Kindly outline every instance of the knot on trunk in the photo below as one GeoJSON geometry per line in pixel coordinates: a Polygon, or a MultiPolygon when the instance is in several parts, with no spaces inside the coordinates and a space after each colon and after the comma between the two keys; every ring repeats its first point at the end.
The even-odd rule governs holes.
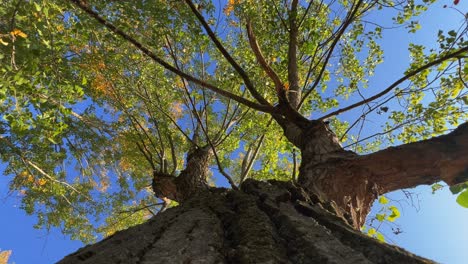
{"type": "Polygon", "coordinates": [[[186,165],[185,169],[181,171],[178,177],[161,172],[155,171],[153,174],[152,188],[156,197],[163,199],[165,198],[179,202],[183,202],[197,192],[208,188],[207,179],[209,169],[208,167],[213,154],[210,146],[206,146],[202,147],[196,147],[187,154],[186,165]]]}

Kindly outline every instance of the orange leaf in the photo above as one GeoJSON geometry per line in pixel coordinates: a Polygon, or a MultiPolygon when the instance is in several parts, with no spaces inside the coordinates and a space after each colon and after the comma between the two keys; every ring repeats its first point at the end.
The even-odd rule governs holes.
{"type": "Polygon", "coordinates": [[[43,186],[47,181],[44,179],[39,179],[38,181],[37,179],[37,183],[39,186],[43,186]]]}
{"type": "Polygon", "coordinates": [[[12,252],[11,250],[6,250],[4,251],[0,251],[0,264],[7,264],[10,256],[12,252]]]}
{"type": "Polygon", "coordinates": [[[27,38],[27,34],[26,34],[19,29],[15,29],[9,33],[14,36],[18,36],[23,38],[27,38]]]}

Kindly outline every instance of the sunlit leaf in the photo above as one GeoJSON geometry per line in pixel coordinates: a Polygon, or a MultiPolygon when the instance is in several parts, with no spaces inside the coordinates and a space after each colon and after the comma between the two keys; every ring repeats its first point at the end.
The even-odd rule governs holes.
{"type": "Polygon", "coordinates": [[[389,203],[389,200],[384,196],[380,196],[378,201],[379,201],[380,204],[384,205],[389,203]]]}
{"type": "Polygon", "coordinates": [[[458,204],[466,208],[468,208],[468,191],[464,190],[466,191],[464,191],[459,195],[458,196],[456,200],[458,204]]]}

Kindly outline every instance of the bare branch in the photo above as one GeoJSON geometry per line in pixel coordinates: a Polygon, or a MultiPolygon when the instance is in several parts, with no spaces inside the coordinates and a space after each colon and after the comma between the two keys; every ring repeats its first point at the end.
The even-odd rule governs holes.
{"type": "Polygon", "coordinates": [[[464,182],[468,180],[467,170],[468,166],[468,123],[465,123],[449,134],[417,142],[389,148],[378,152],[360,157],[353,162],[353,166],[358,166],[371,172],[370,181],[377,183],[384,193],[399,189],[407,188],[411,188],[421,184],[430,184],[442,180],[451,186],[464,182]]]}

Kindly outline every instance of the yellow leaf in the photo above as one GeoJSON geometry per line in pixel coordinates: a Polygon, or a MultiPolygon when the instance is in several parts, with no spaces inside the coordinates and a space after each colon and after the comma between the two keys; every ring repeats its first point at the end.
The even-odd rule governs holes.
{"type": "Polygon", "coordinates": [[[23,38],[27,38],[27,34],[26,34],[19,29],[15,29],[9,33],[14,36],[18,36],[23,38]]]}
{"type": "Polygon", "coordinates": [[[12,252],[11,250],[6,250],[4,251],[0,251],[0,264],[7,264],[10,256],[12,252]]]}
{"type": "Polygon", "coordinates": [[[28,175],[26,181],[30,183],[33,183],[34,181],[34,176],[30,175],[28,175]]]}
{"type": "Polygon", "coordinates": [[[47,181],[44,179],[39,179],[38,181],[37,179],[37,183],[39,186],[43,186],[47,181]]]}
{"type": "Polygon", "coordinates": [[[9,45],[7,44],[9,43],[5,42],[1,37],[0,39],[0,43],[5,46],[9,45]]]}

